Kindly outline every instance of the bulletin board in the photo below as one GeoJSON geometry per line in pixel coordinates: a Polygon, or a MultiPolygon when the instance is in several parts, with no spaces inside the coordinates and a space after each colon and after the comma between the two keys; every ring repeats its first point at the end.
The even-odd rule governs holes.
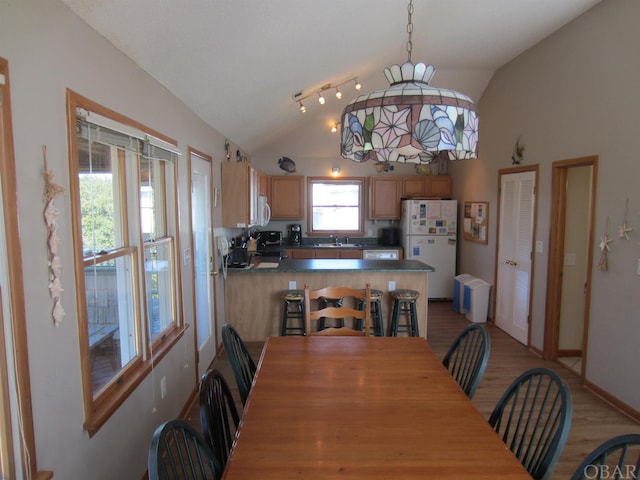
{"type": "Polygon", "coordinates": [[[488,243],[488,214],[489,202],[469,202],[465,201],[464,204],[463,231],[463,239],[471,241],[486,244],[488,243]]]}

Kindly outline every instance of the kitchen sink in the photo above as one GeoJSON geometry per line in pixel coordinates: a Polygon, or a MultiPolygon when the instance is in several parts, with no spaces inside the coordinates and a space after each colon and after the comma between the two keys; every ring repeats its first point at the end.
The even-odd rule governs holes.
{"type": "Polygon", "coordinates": [[[357,248],[362,247],[362,244],[348,243],[336,243],[330,242],[332,243],[319,243],[313,244],[313,247],[324,248],[357,248]]]}

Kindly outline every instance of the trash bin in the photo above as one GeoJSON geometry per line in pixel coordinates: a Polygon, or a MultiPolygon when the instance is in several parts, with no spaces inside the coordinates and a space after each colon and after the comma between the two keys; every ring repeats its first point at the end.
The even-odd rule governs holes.
{"type": "Polygon", "coordinates": [[[486,322],[488,314],[489,296],[491,284],[481,279],[474,279],[464,284],[464,290],[463,305],[466,318],[472,322],[477,323],[482,323],[486,322]]]}
{"type": "Polygon", "coordinates": [[[463,305],[464,291],[464,284],[476,278],[469,274],[461,274],[454,277],[453,298],[453,302],[452,306],[454,311],[458,313],[464,313],[463,305]]]}

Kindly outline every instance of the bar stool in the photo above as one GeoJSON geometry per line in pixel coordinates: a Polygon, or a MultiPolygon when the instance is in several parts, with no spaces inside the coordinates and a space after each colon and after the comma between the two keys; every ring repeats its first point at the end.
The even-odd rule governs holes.
{"type": "Polygon", "coordinates": [[[300,289],[288,290],[281,295],[283,302],[283,313],[281,329],[281,336],[293,335],[297,335],[301,336],[305,335],[305,324],[303,303],[304,297],[304,291],[300,289]],[[299,320],[299,327],[289,325],[289,319],[295,319],[299,320]],[[296,333],[289,333],[291,332],[298,332],[296,333]]]}
{"type": "MultiPolygon", "coordinates": [[[[371,325],[375,336],[384,336],[381,302],[384,294],[384,292],[372,288],[370,291],[371,325]]],[[[364,327],[362,319],[357,321],[356,330],[362,331],[364,327]]],[[[358,310],[364,310],[365,306],[365,300],[361,299],[358,304],[358,310]]]]}
{"type": "Polygon", "coordinates": [[[393,308],[390,325],[390,336],[398,336],[398,331],[405,332],[410,336],[419,336],[418,323],[416,307],[416,303],[419,296],[419,292],[414,290],[401,289],[389,292],[394,300],[393,304],[393,308]],[[403,326],[399,324],[401,316],[406,317],[407,321],[403,326]]]}
{"type": "MultiPolygon", "coordinates": [[[[329,306],[340,307],[342,306],[343,298],[333,299],[322,297],[321,296],[319,308],[321,309],[329,307],[329,306]]],[[[318,331],[326,329],[325,319],[326,320],[323,316],[318,323],[318,331]]],[[[342,318],[340,319],[336,319],[336,324],[331,326],[338,327],[344,327],[344,319],[342,318]]]]}

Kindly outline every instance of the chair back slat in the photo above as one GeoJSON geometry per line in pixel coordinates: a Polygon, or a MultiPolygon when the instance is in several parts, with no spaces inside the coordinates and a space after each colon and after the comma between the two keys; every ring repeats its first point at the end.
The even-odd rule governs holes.
{"type": "Polygon", "coordinates": [[[543,368],[536,368],[523,373],[507,389],[489,418],[489,423],[508,447],[520,461],[534,479],[547,479],[555,466],[566,442],[571,421],[572,407],[571,394],[566,382],[553,371],[543,368]]]}
{"type": "Polygon", "coordinates": [[[371,290],[370,284],[367,284],[364,290],[347,287],[326,287],[316,290],[311,290],[307,284],[304,285],[304,300],[306,331],[308,335],[325,335],[330,336],[335,335],[340,336],[344,335],[357,336],[369,336],[371,323],[370,312],[371,290]],[[335,319],[353,318],[355,320],[363,320],[364,331],[361,331],[346,327],[336,328],[331,327],[318,331],[312,327],[312,322],[316,322],[326,318],[335,319]],[[312,310],[312,305],[317,301],[323,299],[330,299],[335,300],[349,298],[353,299],[356,306],[361,299],[364,306],[362,310],[349,306],[329,306],[322,308],[312,310]]]}
{"type": "Polygon", "coordinates": [[[613,479],[633,479],[640,478],[640,434],[626,434],[614,437],[604,442],[587,455],[583,461],[572,475],[571,480],[583,480],[592,479],[596,480],[613,479]]]}
{"type": "Polygon", "coordinates": [[[222,328],[222,337],[225,350],[229,359],[240,394],[243,405],[246,403],[257,368],[243,341],[235,329],[229,324],[224,324],[222,328]]]}
{"type": "Polygon", "coordinates": [[[230,389],[222,373],[215,369],[207,371],[201,378],[199,388],[200,420],[205,440],[216,456],[221,465],[226,465],[229,454],[234,444],[239,423],[239,415],[230,389]]]}
{"type": "Polygon", "coordinates": [[[490,337],[485,327],[478,324],[472,324],[465,328],[453,342],[443,360],[443,364],[449,371],[468,397],[472,398],[486,369],[490,352],[490,337]]]}
{"type": "Polygon", "coordinates": [[[156,430],[153,435],[149,451],[148,468],[150,480],[173,480],[191,478],[219,480],[222,475],[223,468],[198,432],[186,421],[179,419],[174,419],[161,424],[156,430]]]}

